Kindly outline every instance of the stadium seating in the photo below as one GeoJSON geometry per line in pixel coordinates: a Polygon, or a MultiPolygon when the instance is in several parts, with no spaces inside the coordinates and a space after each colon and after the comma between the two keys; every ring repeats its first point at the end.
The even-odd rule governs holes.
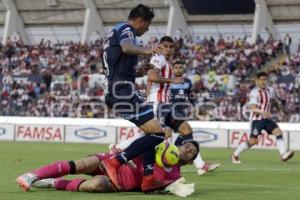
{"type": "MultiPolygon", "coordinates": [[[[102,65],[102,40],[97,40],[84,45],[74,42],[68,42],[54,43],[42,40],[36,45],[25,46],[20,37],[16,36],[9,41],[8,45],[1,47],[0,56],[1,69],[0,78],[1,82],[0,115],[9,116],[45,116],[68,117],[105,117],[103,108],[105,83],[102,65]]],[[[222,37],[216,39],[212,37],[203,37],[194,42],[189,38],[176,38],[176,51],[174,59],[186,60],[186,76],[193,82],[194,90],[197,95],[197,102],[203,105],[194,119],[224,121],[247,121],[246,105],[248,92],[254,85],[252,76],[256,71],[261,69],[271,60],[278,55],[282,55],[282,42],[269,39],[265,42],[261,39],[254,45],[247,44],[246,38],[222,37]],[[233,84],[228,84],[229,76],[234,78],[233,84]],[[213,107],[204,104],[210,102],[214,103],[213,107]]],[[[299,95],[300,78],[299,74],[300,54],[296,54],[289,57],[284,55],[277,67],[267,68],[271,75],[270,79],[276,92],[289,115],[283,116],[274,110],[275,118],[280,121],[299,122],[299,95]]],[[[138,68],[141,73],[145,73],[144,69],[148,62],[147,58],[141,58],[138,68]]],[[[146,77],[137,81],[138,89],[146,91],[146,77]]],[[[158,39],[153,37],[144,45],[149,47],[157,45],[158,39]]]]}

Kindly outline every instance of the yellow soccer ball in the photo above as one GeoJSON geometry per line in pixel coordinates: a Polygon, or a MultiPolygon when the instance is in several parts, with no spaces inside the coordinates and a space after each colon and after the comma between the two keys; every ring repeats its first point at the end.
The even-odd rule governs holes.
{"type": "Polygon", "coordinates": [[[171,167],[175,165],[179,162],[180,156],[179,149],[173,144],[167,142],[163,142],[156,146],[155,155],[155,160],[157,165],[162,168],[167,168],[171,167]]]}

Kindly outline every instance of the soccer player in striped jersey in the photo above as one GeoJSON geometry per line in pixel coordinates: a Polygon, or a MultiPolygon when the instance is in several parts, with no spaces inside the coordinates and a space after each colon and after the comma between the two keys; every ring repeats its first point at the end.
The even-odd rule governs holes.
{"type": "Polygon", "coordinates": [[[240,164],[241,162],[239,157],[242,152],[247,150],[258,143],[258,137],[264,129],[268,134],[276,135],[277,145],[280,154],[281,160],[285,162],[294,156],[294,151],[287,151],[284,141],[283,137],[283,133],[275,121],[272,120],[271,107],[272,102],[277,102],[278,106],[280,105],[276,99],[272,88],[267,87],[267,73],[263,72],[259,72],[256,76],[256,87],[251,91],[250,96],[250,119],[251,127],[250,140],[246,142],[241,143],[233,154],[232,157],[232,162],[235,164],[240,164]]]}

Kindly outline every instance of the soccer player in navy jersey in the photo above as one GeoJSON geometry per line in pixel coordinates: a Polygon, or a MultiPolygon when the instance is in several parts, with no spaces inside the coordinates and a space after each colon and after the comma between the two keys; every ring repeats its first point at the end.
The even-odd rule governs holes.
{"type": "Polygon", "coordinates": [[[160,52],[160,47],[150,49],[138,46],[136,42],[136,36],[141,36],[147,31],[154,16],[152,9],[145,5],[139,4],[130,11],[127,22],[117,24],[107,36],[104,46],[103,59],[106,76],[108,80],[108,90],[105,98],[107,105],[111,108],[113,112],[117,112],[121,114],[123,118],[127,119],[139,127],[146,134],[132,143],[126,150],[114,157],[102,161],[102,164],[111,180],[118,189],[123,189],[118,185],[117,176],[117,172],[121,165],[141,154],[143,155],[144,169],[144,175],[142,183],[142,190],[146,192],[165,185],[161,180],[153,175],[154,152],[155,146],[164,140],[164,134],[159,122],[155,117],[151,106],[147,105],[134,87],[136,75],[135,69],[138,59],[138,55],[142,55],[149,56],[160,52]]]}
{"type": "MultiPolygon", "coordinates": [[[[189,79],[184,77],[184,63],[180,60],[176,60],[178,61],[173,62],[173,73],[176,78],[182,78],[184,82],[180,83],[173,83],[170,87],[170,101],[172,104],[172,112],[173,118],[177,121],[181,122],[180,125],[176,131],[182,133],[176,138],[175,144],[179,146],[182,144],[183,139],[183,135],[188,135],[188,133],[192,134],[192,129],[188,122],[189,116],[188,112],[189,106],[194,111],[196,95],[192,90],[192,83],[189,79]]],[[[197,169],[197,174],[202,175],[214,170],[221,165],[218,163],[211,163],[205,162],[202,158],[201,154],[199,153],[194,161],[194,164],[197,169]]]]}

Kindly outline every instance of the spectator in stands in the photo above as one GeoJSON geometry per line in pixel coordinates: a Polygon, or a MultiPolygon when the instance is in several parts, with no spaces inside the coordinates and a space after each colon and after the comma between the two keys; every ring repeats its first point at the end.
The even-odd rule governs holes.
{"type": "MultiPolygon", "coordinates": [[[[103,41],[99,40],[85,44],[74,42],[64,42],[54,43],[42,39],[39,44],[26,46],[22,42],[21,37],[12,37],[5,46],[1,46],[0,51],[0,114],[5,115],[75,117],[97,117],[106,115],[104,109],[93,105],[103,104],[104,84],[102,63],[103,41]],[[92,105],[85,111],[81,112],[79,108],[88,104],[92,105]]],[[[238,112],[247,102],[247,93],[251,86],[251,75],[275,56],[282,52],[282,41],[271,38],[265,41],[261,38],[254,44],[249,44],[246,38],[227,37],[220,35],[219,38],[209,37],[197,37],[196,43],[190,38],[177,38],[175,42],[176,50],[174,59],[185,60],[187,65],[186,74],[193,84],[197,97],[197,102],[214,102],[218,108],[201,111],[204,115],[203,119],[232,120],[242,120],[240,114],[232,116],[232,112],[238,112]],[[234,84],[230,87],[232,76],[234,84]]],[[[282,65],[270,70],[271,74],[270,78],[273,84],[272,86],[284,105],[288,114],[300,104],[300,53],[286,57],[282,65]]],[[[142,75],[145,71],[144,66],[148,63],[148,59],[141,59],[137,68],[142,75]]],[[[155,36],[143,45],[151,47],[157,45],[158,41],[155,36]]],[[[136,86],[143,90],[146,84],[140,80],[136,86]]],[[[297,117],[292,114],[286,117],[285,121],[297,117]]],[[[281,115],[276,117],[283,118],[281,115]]]]}
{"type": "Polygon", "coordinates": [[[285,53],[288,55],[290,55],[290,48],[292,41],[292,39],[288,33],[287,33],[284,38],[284,45],[285,53]]]}

